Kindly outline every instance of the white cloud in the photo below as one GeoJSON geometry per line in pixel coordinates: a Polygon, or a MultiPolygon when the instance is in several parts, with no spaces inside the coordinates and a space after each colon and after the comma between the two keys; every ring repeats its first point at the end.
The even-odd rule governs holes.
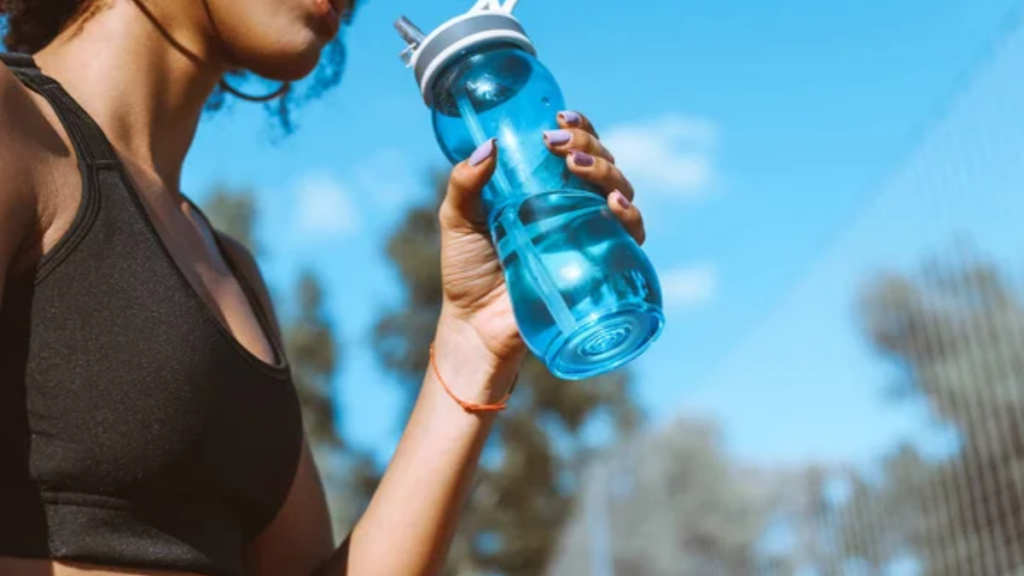
{"type": "Polygon", "coordinates": [[[718,131],[714,123],[707,120],[677,115],[669,115],[661,118],[614,126],[602,135],[602,140],[615,156],[618,164],[637,187],[645,192],[652,192],[681,197],[690,197],[702,194],[713,184],[716,177],[713,154],[718,138],[718,131]]]}
{"type": "Polygon", "coordinates": [[[359,229],[359,216],[352,197],[344,186],[337,180],[325,174],[310,174],[298,184],[297,205],[298,228],[303,234],[325,236],[339,236],[354,233],[359,229]]]}
{"type": "Polygon", "coordinates": [[[352,175],[353,186],[365,197],[373,202],[377,207],[389,210],[397,209],[410,200],[415,198],[425,185],[421,177],[419,182],[407,167],[408,163],[402,152],[398,149],[386,148],[377,151],[358,163],[352,175]]]}
{"type": "Polygon", "coordinates": [[[718,287],[718,274],[716,269],[708,264],[688,267],[682,267],[670,270],[660,275],[665,307],[678,309],[698,307],[709,303],[714,297],[718,287]]]}

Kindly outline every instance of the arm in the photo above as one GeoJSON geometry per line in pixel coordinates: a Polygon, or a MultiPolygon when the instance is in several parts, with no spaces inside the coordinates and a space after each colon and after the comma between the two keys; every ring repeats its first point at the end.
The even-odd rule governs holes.
{"type": "Polygon", "coordinates": [[[424,576],[440,574],[486,438],[495,418],[494,414],[469,414],[447,395],[437,373],[457,396],[470,402],[490,404],[502,399],[512,385],[524,352],[504,286],[501,269],[487,234],[477,225],[483,212],[480,193],[495,169],[496,149],[484,156],[482,152],[454,169],[440,214],[442,277],[446,295],[435,337],[435,370],[428,367],[419,396],[395,454],[369,506],[344,545],[318,572],[316,576],[424,576]]]}
{"type": "MultiPolygon", "coordinates": [[[[468,414],[448,395],[434,370],[428,369],[416,404],[396,452],[368,508],[344,543],[332,553],[324,542],[322,510],[314,501],[321,498],[313,467],[307,462],[293,489],[293,497],[254,548],[254,553],[274,558],[291,558],[291,563],[254,563],[252,576],[434,576],[441,571],[483,447],[495,418],[493,414],[468,414]]],[[[455,167],[440,214],[441,266],[444,300],[435,338],[435,368],[455,395],[473,403],[492,404],[507,395],[526,351],[519,334],[500,263],[486,231],[480,193],[494,171],[498,149],[485,143],[471,158],[455,167]]],[[[577,114],[558,118],[569,137],[549,140],[551,152],[566,158],[567,169],[608,193],[608,208],[640,243],[645,231],[638,209],[632,204],[633,188],[613,164],[611,154],[601,145],[587,119],[577,114]],[[570,156],[570,150],[585,154],[570,156]]]]}
{"type": "MultiPolygon", "coordinates": [[[[495,416],[470,416],[448,397],[435,377],[430,374],[423,383],[422,391],[396,453],[365,514],[339,549],[335,549],[324,489],[310,452],[305,446],[297,475],[285,504],[270,526],[248,548],[246,558],[248,576],[329,576],[422,575],[439,573],[481,451],[495,416]]],[[[456,320],[442,320],[438,327],[437,358],[440,371],[449,370],[446,382],[455,389],[504,389],[514,378],[513,364],[471,367],[466,358],[485,358],[491,354],[484,351],[470,352],[480,341],[456,320]]]]}
{"type": "MultiPolygon", "coordinates": [[[[464,412],[446,393],[431,369],[424,380],[420,395],[397,450],[369,507],[352,532],[347,551],[344,547],[316,574],[324,576],[430,575],[440,573],[483,446],[494,420],[494,415],[475,415],[464,412]]],[[[514,380],[518,361],[498,362],[469,325],[449,315],[443,315],[436,334],[437,366],[449,386],[462,397],[476,402],[491,403],[499,400],[514,380]]]]}

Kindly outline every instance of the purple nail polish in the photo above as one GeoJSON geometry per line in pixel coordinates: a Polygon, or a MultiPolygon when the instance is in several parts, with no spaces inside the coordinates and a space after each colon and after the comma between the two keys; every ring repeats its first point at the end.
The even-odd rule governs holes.
{"type": "Polygon", "coordinates": [[[550,144],[556,146],[567,144],[572,138],[572,134],[566,130],[554,130],[550,131],[545,131],[544,134],[545,140],[550,144]]]}
{"type": "Polygon", "coordinates": [[[572,111],[561,111],[560,115],[565,123],[571,126],[578,126],[582,122],[582,118],[580,114],[576,112],[572,111]]]}
{"type": "Polygon", "coordinates": [[[573,151],[571,152],[573,163],[580,167],[591,167],[594,165],[595,161],[594,157],[590,155],[583,152],[577,151],[573,151]]]}
{"type": "Polygon", "coordinates": [[[489,139],[477,148],[470,157],[469,161],[470,165],[475,167],[482,163],[493,155],[495,146],[494,139],[489,139]]]}
{"type": "Polygon", "coordinates": [[[621,192],[617,191],[614,193],[617,195],[616,200],[619,205],[624,209],[627,210],[631,208],[631,203],[621,192]]]}

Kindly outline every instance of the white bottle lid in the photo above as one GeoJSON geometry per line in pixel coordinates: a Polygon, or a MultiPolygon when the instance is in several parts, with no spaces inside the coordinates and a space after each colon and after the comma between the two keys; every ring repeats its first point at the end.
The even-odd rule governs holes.
{"type": "Polygon", "coordinates": [[[519,22],[511,13],[519,0],[478,0],[469,11],[444,23],[426,36],[404,16],[395,25],[399,32],[410,46],[401,54],[408,67],[412,68],[426,104],[432,106],[431,86],[436,76],[447,64],[470,51],[476,50],[485,45],[502,43],[514,45],[532,54],[536,54],[536,49],[519,22]]]}

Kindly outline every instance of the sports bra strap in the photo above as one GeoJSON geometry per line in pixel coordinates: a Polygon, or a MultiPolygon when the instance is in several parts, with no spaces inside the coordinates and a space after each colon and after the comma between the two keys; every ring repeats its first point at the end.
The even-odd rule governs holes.
{"type": "Polygon", "coordinates": [[[44,74],[38,67],[31,55],[0,53],[0,61],[7,65],[23,85],[42,96],[55,111],[62,125],[71,139],[80,160],[84,163],[92,166],[116,164],[118,159],[109,142],[100,128],[55,79],[44,74]]]}

